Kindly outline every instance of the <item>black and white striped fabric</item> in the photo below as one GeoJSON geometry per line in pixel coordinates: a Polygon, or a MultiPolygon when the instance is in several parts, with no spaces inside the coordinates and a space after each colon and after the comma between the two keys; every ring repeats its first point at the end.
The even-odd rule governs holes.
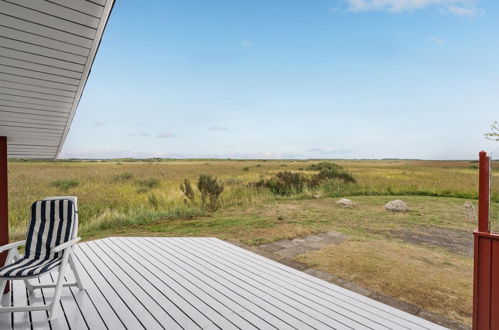
{"type": "Polygon", "coordinates": [[[21,277],[29,277],[45,273],[60,265],[62,258],[62,251],[55,253],[51,251],[54,247],[72,239],[72,232],[75,216],[75,205],[71,200],[65,199],[58,200],[44,200],[35,202],[32,206],[31,213],[32,213],[26,241],[26,251],[23,257],[13,263],[0,268],[0,277],[6,278],[21,277]]]}

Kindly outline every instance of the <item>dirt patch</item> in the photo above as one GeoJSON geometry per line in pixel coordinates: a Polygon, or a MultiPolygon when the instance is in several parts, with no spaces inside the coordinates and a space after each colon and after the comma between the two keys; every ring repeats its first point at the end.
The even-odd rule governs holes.
{"type": "Polygon", "coordinates": [[[283,258],[291,259],[296,256],[311,251],[315,251],[327,245],[338,245],[345,241],[346,237],[340,233],[331,231],[292,239],[285,239],[270,243],[265,244],[258,246],[262,250],[276,254],[283,258]]]}
{"type": "Polygon", "coordinates": [[[403,229],[396,231],[390,231],[391,235],[403,240],[405,242],[422,245],[433,247],[440,247],[454,254],[471,257],[473,254],[473,234],[468,231],[434,227],[434,228],[419,226],[419,227],[408,229],[403,229]]]}

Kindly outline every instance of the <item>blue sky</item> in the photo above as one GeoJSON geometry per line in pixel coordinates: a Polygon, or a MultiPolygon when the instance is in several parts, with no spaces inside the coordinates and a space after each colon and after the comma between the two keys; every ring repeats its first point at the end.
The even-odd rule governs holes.
{"type": "Polygon", "coordinates": [[[491,0],[277,0],[143,1],[117,0],[89,79],[61,156],[92,158],[138,157],[309,158],[393,158],[462,159],[476,158],[479,149],[495,150],[499,144],[485,140],[483,135],[494,120],[499,120],[499,2],[491,0]]]}

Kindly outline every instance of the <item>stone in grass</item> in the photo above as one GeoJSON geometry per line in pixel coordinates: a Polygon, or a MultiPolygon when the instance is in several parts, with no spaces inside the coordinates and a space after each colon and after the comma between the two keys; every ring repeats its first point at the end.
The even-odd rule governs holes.
{"type": "Polygon", "coordinates": [[[409,209],[406,203],[401,200],[394,200],[389,202],[384,206],[386,210],[396,212],[405,212],[409,211],[409,209]]]}
{"type": "Polygon", "coordinates": [[[342,198],[335,203],[345,207],[354,207],[355,205],[355,203],[349,199],[343,198],[342,198]]]}
{"type": "Polygon", "coordinates": [[[477,218],[474,206],[472,202],[471,201],[467,201],[464,203],[465,215],[466,217],[470,222],[477,223],[477,218]]]}

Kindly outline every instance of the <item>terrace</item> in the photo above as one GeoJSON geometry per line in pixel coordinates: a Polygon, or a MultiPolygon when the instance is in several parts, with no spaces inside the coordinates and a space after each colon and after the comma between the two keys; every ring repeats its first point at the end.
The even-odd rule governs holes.
{"type": "MultiPolygon", "coordinates": [[[[79,270],[86,289],[80,292],[77,288],[65,288],[60,304],[62,311],[56,319],[48,322],[47,311],[24,312],[9,314],[0,314],[0,329],[32,328],[37,329],[197,329],[259,329],[442,329],[440,326],[258,255],[218,239],[210,238],[108,238],[79,244],[75,249],[79,270]]],[[[4,295],[3,304],[37,304],[51,298],[54,289],[45,289],[33,295],[28,294],[22,281],[14,281],[10,295],[4,295]]],[[[56,277],[52,274],[40,279],[43,284],[52,283],[56,277]]]]}

